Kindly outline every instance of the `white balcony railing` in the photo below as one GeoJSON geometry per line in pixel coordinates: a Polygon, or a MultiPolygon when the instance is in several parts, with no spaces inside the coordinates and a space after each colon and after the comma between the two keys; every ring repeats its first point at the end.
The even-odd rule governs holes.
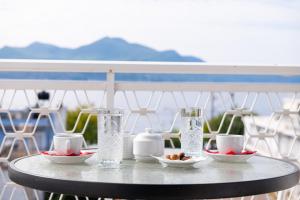
{"type": "MultiPolygon", "coordinates": [[[[178,111],[180,107],[195,106],[201,107],[204,112],[204,118],[208,130],[204,137],[214,139],[215,134],[232,132],[236,128],[233,123],[240,118],[245,125],[246,145],[250,148],[257,149],[262,154],[289,160],[298,164],[300,159],[299,151],[300,145],[298,137],[300,133],[300,66],[264,66],[216,65],[193,63],[113,62],[77,61],[10,60],[0,60],[0,77],[4,72],[4,79],[0,79],[0,120],[2,140],[0,148],[2,168],[1,173],[5,170],[5,164],[14,157],[22,153],[22,145],[24,146],[23,153],[29,154],[49,146],[49,142],[45,141],[46,134],[50,134],[42,128],[49,126],[54,134],[58,132],[77,132],[81,115],[86,114],[87,118],[80,133],[84,134],[91,118],[97,109],[105,107],[110,108],[118,107],[126,110],[125,129],[133,134],[148,126],[169,134],[170,139],[179,138],[178,127],[178,111]],[[64,110],[70,110],[79,108],[79,114],[72,128],[66,126],[66,118],[64,110]],[[85,78],[94,73],[93,80],[59,80],[73,73],[86,73],[85,78]],[[28,79],[28,73],[40,73],[47,74],[55,72],[54,79],[28,79]],[[41,103],[37,100],[37,93],[42,90],[47,90],[50,94],[50,101],[41,103]],[[217,128],[209,119],[219,114],[221,118],[221,123],[217,128]],[[22,72],[22,79],[13,79],[5,77],[9,73],[11,75],[22,72]],[[229,125],[224,130],[223,126],[229,118],[229,125]],[[37,115],[36,119],[32,121],[33,115],[37,115]],[[255,78],[253,82],[249,77],[255,78]],[[20,117],[21,113],[26,116],[20,117]],[[227,76],[228,80],[223,79],[227,76]]],[[[9,181],[4,173],[3,178],[1,198],[15,194],[18,190],[25,191],[22,187],[18,187],[9,181]]],[[[273,194],[267,194],[259,198],[291,199],[299,194],[298,186],[291,190],[273,194]]],[[[40,198],[38,192],[34,191],[30,197],[40,198]]],[[[30,195],[30,191],[26,191],[23,196],[30,195]]]]}

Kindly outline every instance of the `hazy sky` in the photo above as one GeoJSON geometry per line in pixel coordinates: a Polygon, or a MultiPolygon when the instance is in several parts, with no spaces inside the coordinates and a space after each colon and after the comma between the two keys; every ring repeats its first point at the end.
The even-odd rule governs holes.
{"type": "Polygon", "coordinates": [[[300,1],[292,0],[168,0],[47,0],[0,0],[0,48],[5,45],[14,46],[25,46],[35,41],[46,42],[65,47],[75,47],[92,42],[105,36],[121,37],[131,42],[137,42],[160,50],[175,49],[180,53],[198,56],[209,62],[216,63],[287,64],[300,64],[300,1]]]}

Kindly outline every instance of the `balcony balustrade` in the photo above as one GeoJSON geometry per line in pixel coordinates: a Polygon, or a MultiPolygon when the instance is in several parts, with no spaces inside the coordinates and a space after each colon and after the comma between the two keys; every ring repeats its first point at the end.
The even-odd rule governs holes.
{"type": "MultiPolygon", "coordinates": [[[[2,79],[0,79],[0,125],[1,129],[0,163],[1,199],[41,198],[41,192],[23,188],[10,181],[6,175],[7,164],[10,160],[19,156],[39,152],[50,147],[52,135],[61,132],[79,133],[85,135],[92,117],[97,115],[97,110],[103,108],[120,108],[125,110],[125,130],[131,133],[141,132],[147,126],[166,134],[172,148],[176,146],[175,140],[180,140],[179,123],[179,108],[195,106],[203,109],[206,130],[205,137],[209,141],[207,145],[212,145],[216,134],[238,132],[235,121],[239,120],[243,122],[243,131],[245,135],[247,148],[258,150],[259,154],[287,160],[300,165],[300,66],[276,66],[218,65],[190,63],[113,62],[77,61],[12,60],[0,60],[0,72],[2,79]],[[78,108],[78,116],[71,128],[65,125],[70,111],[78,108]],[[49,91],[50,97],[48,101],[42,101],[37,98],[40,91],[49,91]],[[219,125],[210,119],[219,116],[219,125]]],[[[289,190],[276,193],[261,195],[257,197],[246,197],[241,199],[299,199],[300,187],[297,186],[289,190]]],[[[93,145],[87,140],[85,146],[93,145]]],[[[49,200],[53,197],[51,193],[49,200]]]]}

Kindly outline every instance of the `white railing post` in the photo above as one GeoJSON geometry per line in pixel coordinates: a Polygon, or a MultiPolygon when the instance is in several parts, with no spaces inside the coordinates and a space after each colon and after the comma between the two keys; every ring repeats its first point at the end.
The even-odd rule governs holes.
{"type": "Polygon", "coordinates": [[[114,107],[114,103],[115,87],[115,75],[112,69],[109,69],[108,73],[107,71],[107,82],[106,93],[107,91],[106,96],[106,105],[107,109],[113,109],[114,107]]]}

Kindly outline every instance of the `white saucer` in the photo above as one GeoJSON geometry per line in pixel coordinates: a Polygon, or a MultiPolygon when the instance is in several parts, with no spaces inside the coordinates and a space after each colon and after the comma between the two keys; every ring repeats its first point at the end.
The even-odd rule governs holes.
{"type": "Polygon", "coordinates": [[[255,152],[251,154],[239,154],[235,155],[219,154],[212,151],[210,152],[205,151],[206,155],[207,155],[217,161],[224,162],[238,163],[245,162],[256,154],[255,152]]]}
{"type": "Polygon", "coordinates": [[[50,155],[53,154],[53,151],[45,151],[47,152],[42,152],[41,155],[45,158],[54,163],[61,164],[73,164],[82,163],[89,158],[95,154],[92,152],[81,152],[81,154],[77,156],[68,156],[54,155],[50,155]]]}
{"type": "Polygon", "coordinates": [[[194,166],[197,163],[201,161],[207,159],[204,157],[193,157],[189,159],[184,161],[180,160],[172,160],[165,158],[165,156],[160,157],[152,156],[152,157],[156,159],[164,166],[172,167],[183,168],[190,168],[194,166]]]}

